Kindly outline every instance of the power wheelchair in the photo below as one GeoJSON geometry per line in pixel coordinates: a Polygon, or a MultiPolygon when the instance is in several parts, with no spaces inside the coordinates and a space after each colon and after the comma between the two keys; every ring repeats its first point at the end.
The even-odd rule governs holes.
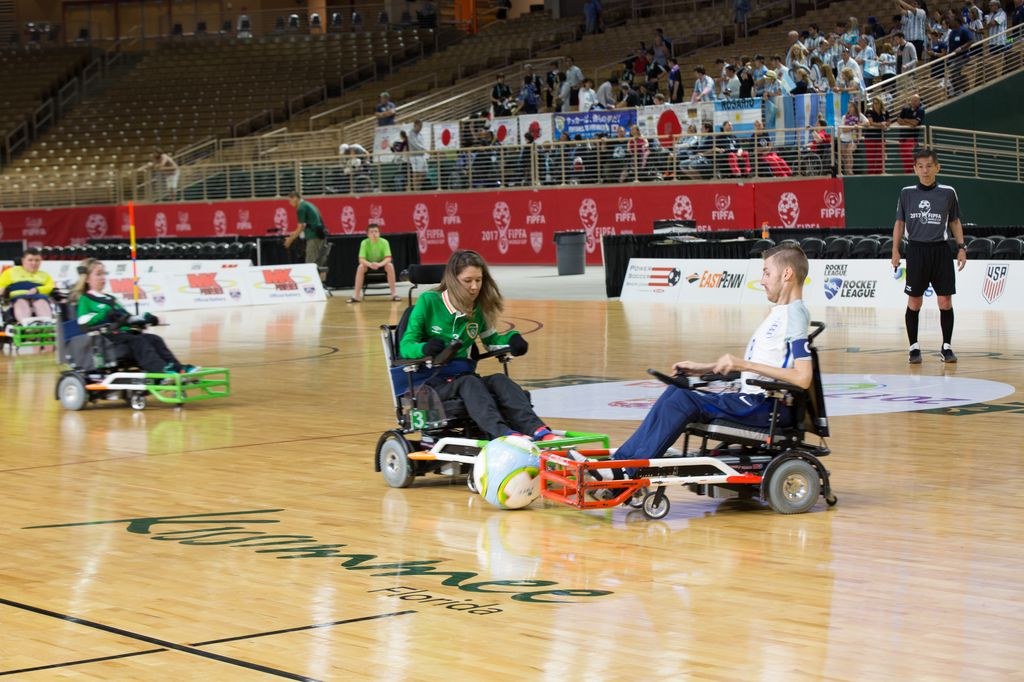
{"type": "MultiPolygon", "coordinates": [[[[383,433],[378,441],[374,458],[374,470],[381,473],[388,486],[398,488],[410,487],[417,476],[438,474],[450,477],[465,476],[468,488],[475,493],[472,470],[476,457],[490,439],[470,418],[461,399],[442,401],[434,390],[426,383],[414,389],[414,372],[440,367],[449,362],[460,346],[452,344],[433,358],[403,359],[399,353],[399,343],[412,309],[413,290],[422,284],[432,284],[441,281],[445,265],[411,265],[408,271],[408,279],[413,285],[409,292],[409,304],[397,325],[381,324],[380,333],[391,386],[397,426],[383,433]]],[[[564,448],[590,444],[608,448],[609,440],[606,435],[571,431],[555,431],[559,439],[536,443],[540,449],[564,448]]],[[[475,355],[475,363],[490,358],[497,358],[507,376],[511,353],[505,348],[475,355]]]]}
{"type": "MultiPolygon", "coordinates": [[[[812,342],[825,328],[824,322],[813,322],[809,342],[813,372],[812,385],[806,390],[784,382],[749,379],[747,383],[763,388],[775,401],[770,426],[763,429],[723,419],[686,425],[681,452],[670,450],[664,458],[612,460],[613,450],[548,451],[541,454],[541,496],[579,509],[606,508],[624,503],[641,510],[650,519],[661,519],[669,513],[670,504],[665,491],[669,485],[684,485],[692,492],[714,498],[762,499],[777,513],[791,514],[809,511],[821,495],[830,507],[838,502],[831,488],[829,473],[820,460],[831,452],[824,441],[829,432],[818,353],[812,342]],[[779,418],[779,405],[783,403],[791,407],[792,424],[783,424],[779,418]],[[614,479],[611,469],[635,468],[635,475],[625,479],[614,479]],[[807,436],[818,436],[819,444],[807,442],[807,436]]],[[[735,380],[738,376],[704,375],[698,383],[683,377],[670,377],[649,369],[650,373],[671,386],[694,389],[715,381],[735,380]]]]}
{"type": "MultiPolygon", "coordinates": [[[[127,349],[114,343],[111,337],[121,322],[97,325],[85,330],[80,327],[75,319],[57,308],[57,360],[67,366],[59,375],[54,396],[65,409],[77,411],[101,400],[122,400],[134,410],[144,410],[150,398],[180,407],[187,403],[230,396],[230,371],[224,368],[205,368],[186,374],[171,372],[145,372],[138,368],[127,349]]],[[[152,322],[137,324],[140,330],[152,322]]]]}
{"type": "Polygon", "coordinates": [[[33,317],[19,322],[14,316],[13,299],[12,293],[20,289],[29,289],[35,286],[27,281],[8,285],[0,294],[0,346],[9,348],[16,353],[22,348],[31,347],[42,348],[47,347],[52,348],[56,346],[56,309],[64,299],[63,292],[55,289],[51,295],[46,297],[52,312],[51,318],[33,317]]]}

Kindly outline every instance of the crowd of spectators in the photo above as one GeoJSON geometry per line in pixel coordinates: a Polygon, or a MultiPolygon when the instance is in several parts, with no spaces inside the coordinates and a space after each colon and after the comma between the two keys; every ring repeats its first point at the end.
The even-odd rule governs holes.
{"type": "MultiPolygon", "coordinates": [[[[788,31],[786,48],[777,53],[717,59],[714,64],[696,66],[688,79],[673,54],[673,41],[660,28],[623,58],[620,69],[596,85],[570,57],[551,61],[543,77],[528,63],[518,77],[498,73],[491,91],[489,117],[542,112],[581,112],[674,103],[760,97],[764,102],[763,119],[756,122],[753,134],[736,135],[728,122],[716,130],[710,122],[697,122],[670,142],[656,136],[644,138],[637,126],[588,139],[535,140],[528,131],[519,145],[500,144],[486,124],[463,130],[460,154],[439,178],[431,176],[419,121],[391,149],[396,152],[418,152],[398,157],[407,165],[394,189],[486,187],[686,179],[828,173],[882,173],[887,169],[885,140],[897,140],[902,171],[918,141],[925,114],[921,98],[915,94],[900,111],[890,111],[891,99],[879,97],[867,102],[866,88],[949,54],[962,54],[973,41],[993,37],[990,50],[1006,49],[1006,28],[1024,23],[1024,0],[1015,0],[1012,13],[990,0],[985,11],[969,0],[957,8],[927,10],[924,0],[894,0],[895,11],[887,25],[872,15],[863,23],[853,16],[826,30],[812,23],[803,31],[788,31]],[[780,149],[763,121],[774,122],[774,98],[781,94],[848,93],[849,104],[830,129],[821,118],[798,143],[780,149]],[[837,167],[827,166],[831,147],[837,167]]],[[[359,145],[343,145],[343,164],[351,189],[359,191],[362,176],[368,190],[370,157],[359,145]]],[[[963,59],[947,61],[933,72],[936,82],[954,95],[962,85],[963,59]]],[[[587,0],[584,11],[587,32],[600,32],[600,0],[587,0]]],[[[374,114],[380,126],[394,122],[394,105],[384,92],[374,114]]]]}

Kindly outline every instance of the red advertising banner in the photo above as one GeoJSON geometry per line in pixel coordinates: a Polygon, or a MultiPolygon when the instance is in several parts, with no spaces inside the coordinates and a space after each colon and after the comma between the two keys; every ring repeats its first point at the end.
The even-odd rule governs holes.
{"type": "MultiPolygon", "coordinates": [[[[771,227],[842,228],[845,223],[842,182],[836,178],[779,182],[694,184],[680,185],[665,184],[414,194],[309,197],[322,214],[329,231],[334,234],[362,232],[371,221],[381,226],[383,233],[417,231],[422,262],[443,262],[455,248],[477,249],[489,262],[501,264],[553,264],[556,259],[554,232],[572,230],[586,231],[587,263],[600,264],[600,238],[605,234],[650,233],[655,220],[694,220],[701,230],[750,230],[767,223],[771,227]]],[[[137,238],[189,238],[236,235],[244,237],[265,236],[271,229],[279,233],[295,229],[295,213],[285,199],[140,205],[135,208],[137,238]]],[[[90,238],[128,236],[127,213],[124,207],[98,207],[0,212],[3,239],[26,239],[35,244],[70,244],[90,238]]]]}

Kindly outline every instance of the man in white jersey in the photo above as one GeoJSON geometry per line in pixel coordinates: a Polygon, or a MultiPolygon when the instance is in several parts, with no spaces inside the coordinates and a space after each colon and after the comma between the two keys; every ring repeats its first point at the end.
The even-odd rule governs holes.
{"type": "MultiPolygon", "coordinates": [[[[704,422],[720,418],[760,427],[769,427],[774,402],[761,388],[747,385],[746,379],[753,378],[781,381],[806,389],[812,384],[813,370],[808,341],[809,313],[802,299],[802,287],[808,271],[807,257],[798,246],[780,245],[765,251],[761,283],[773,309],[751,337],[743,359],[726,353],[713,362],[680,361],[672,365],[675,373],[692,375],[741,371],[741,385],[738,392],[711,393],[668,386],[639,427],[613,455],[613,459],[645,459],[661,457],[682,434],[687,424],[696,421],[704,422]]],[[[788,407],[779,404],[779,415],[784,425],[792,420],[788,407]]],[[[633,472],[611,469],[616,480],[633,472]]]]}

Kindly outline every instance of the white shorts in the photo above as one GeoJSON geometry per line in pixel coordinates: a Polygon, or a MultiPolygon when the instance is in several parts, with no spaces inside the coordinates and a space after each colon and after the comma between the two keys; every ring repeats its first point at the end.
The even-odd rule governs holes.
{"type": "Polygon", "coordinates": [[[426,155],[413,155],[409,157],[410,168],[413,173],[424,173],[427,169],[427,159],[426,155]]]}

